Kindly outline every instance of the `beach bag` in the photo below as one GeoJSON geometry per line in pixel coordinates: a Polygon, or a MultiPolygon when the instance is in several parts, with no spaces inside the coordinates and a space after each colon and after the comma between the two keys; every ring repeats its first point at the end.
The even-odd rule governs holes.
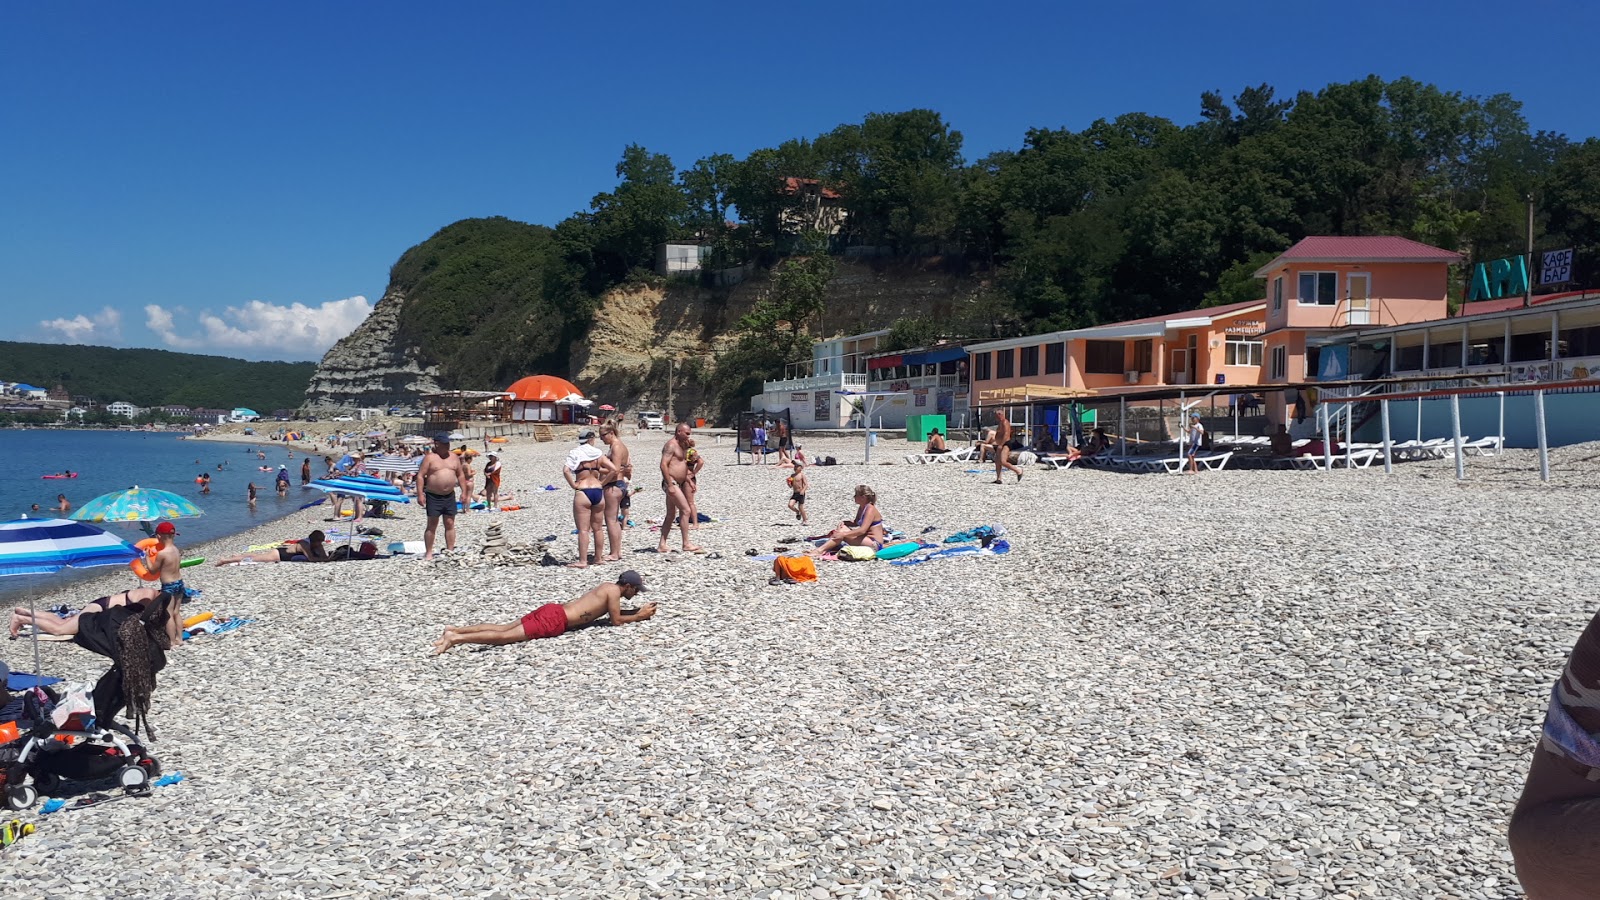
{"type": "Polygon", "coordinates": [[[781,556],[773,560],[773,570],[775,578],[788,583],[798,583],[815,582],[817,578],[816,568],[813,560],[807,556],[781,556]]]}
{"type": "Polygon", "coordinates": [[[846,545],[839,548],[837,555],[840,560],[855,561],[862,561],[874,559],[876,555],[876,550],[867,547],[846,545]]]}

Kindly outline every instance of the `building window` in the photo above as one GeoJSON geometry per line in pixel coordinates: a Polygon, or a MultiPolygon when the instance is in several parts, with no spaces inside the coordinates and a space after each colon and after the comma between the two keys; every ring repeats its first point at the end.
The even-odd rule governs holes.
{"type": "Polygon", "coordinates": [[[1015,351],[1009,348],[995,352],[996,360],[995,368],[997,380],[1015,377],[1015,351]]]}
{"type": "Polygon", "coordinates": [[[1089,374],[1121,374],[1125,371],[1124,344],[1120,341],[1107,341],[1087,340],[1085,344],[1085,372],[1089,374]]]}
{"type": "Polygon", "coordinates": [[[1020,374],[1024,377],[1030,377],[1039,375],[1039,347],[1036,345],[1020,348],[1021,359],[1020,364],[1020,374]]]}
{"type": "Polygon", "coordinates": [[[1272,348],[1270,377],[1275,380],[1285,380],[1287,376],[1287,347],[1282,345],[1272,348]]]}
{"type": "Polygon", "coordinates": [[[1045,362],[1045,374],[1059,374],[1064,371],[1065,351],[1065,342],[1058,342],[1046,345],[1045,362]]]}
{"type": "Polygon", "coordinates": [[[1298,277],[1299,281],[1298,303],[1302,305],[1335,305],[1338,299],[1337,282],[1337,272],[1301,272],[1298,277]]]}
{"type": "Polygon", "coordinates": [[[1423,349],[1421,344],[1399,347],[1395,350],[1394,371],[1415,371],[1423,369],[1423,349]]]}
{"type": "Polygon", "coordinates": [[[973,355],[973,381],[986,381],[991,379],[991,355],[988,351],[973,355]]]}
{"type": "Polygon", "coordinates": [[[1153,340],[1146,339],[1134,342],[1134,363],[1133,368],[1142,373],[1148,373],[1153,371],[1153,340]]]}
{"type": "Polygon", "coordinates": [[[1274,311],[1278,311],[1282,309],[1283,305],[1283,277],[1279,276],[1273,279],[1273,307],[1274,311]]]}
{"type": "Polygon", "coordinates": [[[1264,342],[1254,341],[1242,338],[1228,337],[1225,343],[1225,365],[1232,366],[1260,366],[1263,358],[1264,342]]]}

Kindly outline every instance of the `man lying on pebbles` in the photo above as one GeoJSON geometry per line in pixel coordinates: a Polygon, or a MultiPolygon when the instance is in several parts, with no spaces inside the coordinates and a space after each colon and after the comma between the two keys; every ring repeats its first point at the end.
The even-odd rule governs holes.
{"type": "Polygon", "coordinates": [[[601,584],[566,604],[548,603],[522,617],[519,621],[507,624],[481,624],[447,627],[433,648],[434,655],[442,654],[458,644],[469,643],[492,645],[512,644],[534,639],[556,637],[570,630],[590,625],[602,616],[609,617],[610,624],[617,625],[646,620],[656,614],[656,604],[648,603],[634,611],[623,611],[621,600],[631,599],[645,590],[642,578],[637,571],[629,570],[622,573],[614,583],[601,584]]]}

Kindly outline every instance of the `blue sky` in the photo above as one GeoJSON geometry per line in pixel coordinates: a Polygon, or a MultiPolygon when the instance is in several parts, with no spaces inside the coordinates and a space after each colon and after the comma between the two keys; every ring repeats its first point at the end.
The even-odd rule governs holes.
{"type": "Polygon", "coordinates": [[[493,214],[552,225],[613,185],[616,159],[629,141],[669,154],[681,169],[710,152],[744,153],[882,111],[933,107],[964,134],[967,158],[1017,146],[1028,127],[1072,127],[1135,110],[1192,122],[1201,91],[1270,83],[1282,96],[1368,75],[1409,76],[1468,94],[1512,93],[1533,126],[1579,138],[1600,134],[1595,74],[1576,37],[1600,32],[1600,4],[1439,2],[859,3],[530,4],[518,2],[398,3],[10,3],[0,10],[0,312],[10,339],[159,347],[255,358],[316,359],[382,295],[390,266],[404,250],[456,219],[493,214]],[[1524,28],[1529,59],[1509,39],[1524,28]]]}

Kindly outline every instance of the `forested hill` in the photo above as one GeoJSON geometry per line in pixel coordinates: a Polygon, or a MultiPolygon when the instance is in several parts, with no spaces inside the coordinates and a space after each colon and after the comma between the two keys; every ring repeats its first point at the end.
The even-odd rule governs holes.
{"type": "Polygon", "coordinates": [[[103,404],[123,400],[142,407],[169,405],[222,409],[245,406],[266,414],[275,409],[298,409],[315,364],[308,362],[260,362],[151,349],[122,349],[93,346],[10,342],[0,341],[0,379],[51,389],[60,384],[74,397],[87,397],[103,404]]]}
{"type": "Polygon", "coordinates": [[[416,369],[448,388],[498,387],[529,371],[562,372],[563,362],[587,345],[597,311],[616,288],[664,290],[670,309],[703,276],[699,289],[726,297],[712,270],[754,272],[744,287],[774,285],[760,308],[722,306],[713,343],[741,351],[715,364],[747,382],[778,374],[836,320],[816,284],[831,268],[783,273],[802,260],[850,256],[884,269],[937,266],[971,287],[940,316],[901,317],[893,323],[903,340],[978,339],[1090,325],[1262,297],[1254,269],[1307,235],[1398,235],[1463,253],[1470,263],[1521,253],[1528,195],[1534,198],[1538,249],[1576,248],[1578,269],[1593,287],[1600,272],[1600,141],[1531,130],[1515,97],[1473,97],[1406,78],[1389,81],[1374,76],[1280,98],[1269,85],[1197,95],[1194,119],[1183,123],[1135,111],[1075,127],[1047,125],[1018,134],[1018,146],[969,160],[961,133],[933,109],[873,114],[814,136],[801,136],[743,155],[713,153],[686,166],[637,144],[626,147],[616,167],[617,182],[553,228],[497,218],[453,223],[403,255],[393,269],[382,337],[337,360],[351,384],[385,385],[416,369]],[[699,244],[703,275],[662,280],[651,273],[657,246],[672,241],[699,244]],[[360,371],[362,360],[393,356],[395,377],[360,371]]]}

